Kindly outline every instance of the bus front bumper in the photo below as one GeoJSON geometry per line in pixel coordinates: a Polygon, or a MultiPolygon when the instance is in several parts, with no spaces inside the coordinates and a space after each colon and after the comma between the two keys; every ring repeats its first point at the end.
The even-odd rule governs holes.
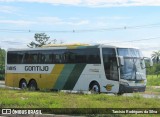
{"type": "Polygon", "coordinates": [[[146,88],[146,86],[128,86],[120,84],[119,91],[119,93],[127,93],[140,92],[144,92],[146,88]]]}

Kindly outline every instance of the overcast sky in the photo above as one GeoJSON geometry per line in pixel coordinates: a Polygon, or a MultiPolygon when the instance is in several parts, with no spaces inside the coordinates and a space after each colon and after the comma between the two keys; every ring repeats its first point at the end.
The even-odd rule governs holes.
{"type": "Polygon", "coordinates": [[[56,39],[65,43],[84,43],[97,44],[101,43],[106,44],[129,45],[139,47],[143,52],[144,56],[149,56],[154,51],[160,50],[160,0],[0,0],[0,47],[5,49],[10,48],[24,48],[30,42],[34,40],[34,34],[36,33],[45,32],[50,38],[52,40],[56,39]]]}

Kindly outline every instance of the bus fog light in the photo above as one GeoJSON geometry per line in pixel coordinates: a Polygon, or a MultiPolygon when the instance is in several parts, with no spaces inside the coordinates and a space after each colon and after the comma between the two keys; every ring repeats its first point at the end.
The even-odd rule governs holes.
{"type": "Polygon", "coordinates": [[[130,85],[126,82],[120,82],[121,85],[129,86],[130,85]]]}

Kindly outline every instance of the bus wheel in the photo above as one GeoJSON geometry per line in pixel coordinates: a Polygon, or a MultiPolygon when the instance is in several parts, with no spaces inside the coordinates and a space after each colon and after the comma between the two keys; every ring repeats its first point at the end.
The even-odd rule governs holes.
{"type": "Polygon", "coordinates": [[[37,84],[35,80],[31,80],[29,83],[29,87],[28,85],[29,89],[29,90],[33,91],[37,90],[37,84]]]}
{"type": "Polygon", "coordinates": [[[27,87],[27,83],[26,80],[22,79],[24,80],[21,80],[19,84],[19,88],[24,89],[28,88],[27,87]]]}
{"type": "Polygon", "coordinates": [[[93,93],[100,93],[100,87],[98,83],[96,82],[94,82],[90,84],[90,88],[89,88],[92,94],[93,93]]]}

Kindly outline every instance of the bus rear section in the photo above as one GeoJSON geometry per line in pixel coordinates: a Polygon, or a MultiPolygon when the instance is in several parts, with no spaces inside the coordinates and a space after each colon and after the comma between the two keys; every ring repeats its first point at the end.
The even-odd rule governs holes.
{"type": "Polygon", "coordinates": [[[65,47],[45,48],[28,49],[24,49],[18,50],[19,49],[12,50],[8,50],[6,60],[6,76],[5,80],[7,86],[23,88],[29,88],[34,90],[37,89],[42,89],[65,90],[72,90],[87,91],[91,88],[93,87],[91,83],[95,84],[95,82],[97,82],[101,83],[100,79],[99,79],[101,75],[101,65],[100,48],[97,46],[81,46],[75,47],[70,47],[69,48],[65,47]]]}

